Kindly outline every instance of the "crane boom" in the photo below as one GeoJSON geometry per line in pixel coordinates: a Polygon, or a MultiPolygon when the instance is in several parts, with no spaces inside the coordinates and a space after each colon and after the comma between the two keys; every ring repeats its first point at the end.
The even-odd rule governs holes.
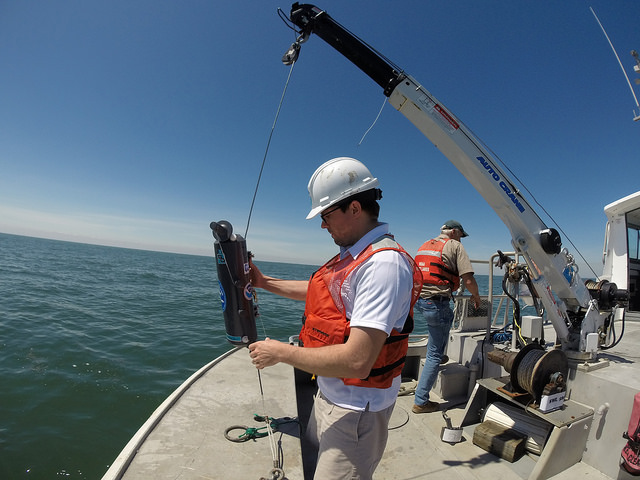
{"type": "Polygon", "coordinates": [[[556,230],[547,226],[502,169],[482,142],[450,111],[419,83],[339,24],[324,11],[313,5],[293,3],[289,19],[300,29],[301,36],[306,39],[313,32],[342,54],[381,86],[391,105],[414,124],[448,159],[467,179],[493,209],[510,231],[513,248],[526,260],[534,287],[564,349],[585,353],[587,334],[601,332],[603,320],[598,310],[598,303],[579,275],[572,255],[562,247],[561,237],[556,230]]]}

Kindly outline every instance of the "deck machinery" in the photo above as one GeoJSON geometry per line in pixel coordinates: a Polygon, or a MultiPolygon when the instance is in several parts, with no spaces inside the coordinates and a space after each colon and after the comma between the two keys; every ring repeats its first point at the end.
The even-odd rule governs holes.
{"type": "MultiPolygon", "coordinates": [[[[562,244],[562,238],[557,230],[546,225],[488,149],[455,115],[416,80],[338,23],[325,11],[313,5],[293,3],[289,16],[299,35],[283,57],[284,64],[295,62],[302,44],[314,33],[357,66],[381,87],[390,104],[412,122],[468,180],[493,209],[509,230],[516,256],[522,263],[501,254],[499,263],[516,293],[520,284],[526,284],[535,301],[536,310],[541,325],[543,317],[553,325],[556,338],[555,344],[546,345],[543,339],[526,338],[521,335],[513,351],[495,352],[487,358],[504,367],[510,374],[510,383],[503,387],[514,394],[529,393],[538,407],[554,410],[562,406],[570,363],[579,364],[597,363],[599,351],[610,342],[610,327],[615,320],[623,318],[627,301],[627,290],[619,289],[613,281],[584,281],[579,274],[574,257],[562,244]]],[[[522,318],[515,318],[513,329],[520,328],[522,318]]]]}

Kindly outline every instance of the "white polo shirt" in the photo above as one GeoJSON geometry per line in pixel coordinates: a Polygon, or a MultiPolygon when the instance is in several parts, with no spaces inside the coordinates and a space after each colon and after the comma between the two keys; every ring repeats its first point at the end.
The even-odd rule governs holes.
{"type": "MultiPolygon", "coordinates": [[[[409,313],[413,276],[412,267],[399,251],[385,250],[376,253],[354,270],[344,282],[340,293],[351,327],[365,327],[383,330],[388,336],[393,328],[401,330],[409,313]]],[[[402,381],[399,375],[394,379],[391,387],[384,389],[345,385],[341,378],[318,377],[318,386],[325,397],[333,403],[342,407],[362,411],[368,407],[370,411],[380,411],[394,404],[402,381]]],[[[348,255],[355,259],[375,240],[389,232],[388,224],[381,223],[365,235],[352,246],[348,248],[341,248],[340,257],[344,258],[348,255]]]]}

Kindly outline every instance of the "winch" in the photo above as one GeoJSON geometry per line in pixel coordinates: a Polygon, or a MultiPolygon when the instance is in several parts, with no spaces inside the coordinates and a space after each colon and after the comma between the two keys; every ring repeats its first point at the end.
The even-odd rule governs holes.
{"type": "Polygon", "coordinates": [[[552,349],[546,352],[543,347],[535,342],[526,346],[517,352],[507,352],[500,350],[494,350],[488,353],[487,358],[491,361],[504,367],[506,371],[510,373],[510,383],[502,390],[508,394],[514,396],[527,393],[532,396],[540,411],[545,412],[551,411],[562,407],[566,393],[566,381],[568,373],[568,361],[565,353],[559,349],[552,349]]]}

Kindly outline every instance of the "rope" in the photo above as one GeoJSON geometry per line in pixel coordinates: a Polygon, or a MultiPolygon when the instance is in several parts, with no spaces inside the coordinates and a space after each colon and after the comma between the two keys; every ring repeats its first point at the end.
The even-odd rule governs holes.
{"type": "MultiPolygon", "coordinates": [[[[277,454],[277,450],[275,440],[269,419],[269,417],[265,415],[264,417],[268,434],[274,469],[282,469],[282,465],[277,454]]],[[[262,406],[262,410],[266,413],[266,408],[264,395],[261,378],[260,371],[261,370],[257,370],[261,393],[262,406]]]]}
{"type": "Polygon", "coordinates": [[[284,460],[284,456],[282,448],[282,431],[280,438],[276,444],[273,433],[279,430],[280,425],[291,423],[297,423],[300,427],[298,418],[283,417],[279,419],[275,419],[271,417],[254,414],[254,419],[259,422],[265,421],[265,426],[260,428],[248,427],[244,425],[234,425],[227,428],[224,433],[225,438],[230,441],[237,443],[242,443],[251,440],[255,441],[258,438],[269,437],[273,460],[273,467],[268,474],[269,478],[261,477],[260,480],[285,480],[285,476],[283,468],[284,460]],[[236,436],[230,434],[235,430],[239,430],[243,432],[236,436]]]}
{"type": "Polygon", "coordinates": [[[385,96],[381,107],[374,121],[370,127],[366,130],[358,144],[358,146],[360,146],[364,140],[364,139],[369,132],[374,126],[377,122],[379,118],[386,103],[386,98],[385,96]]]}
{"type": "Polygon", "coordinates": [[[237,443],[242,443],[247,441],[265,437],[269,435],[268,431],[275,432],[279,431],[279,426],[288,423],[296,423],[300,422],[296,418],[284,417],[280,419],[276,419],[271,417],[264,417],[254,413],[254,419],[259,422],[265,422],[266,426],[257,428],[244,425],[234,425],[229,427],[225,430],[224,435],[228,440],[237,443]],[[242,430],[242,433],[236,436],[230,435],[233,430],[242,430]],[[261,430],[267,430],[266,432],[261,430]]]}

